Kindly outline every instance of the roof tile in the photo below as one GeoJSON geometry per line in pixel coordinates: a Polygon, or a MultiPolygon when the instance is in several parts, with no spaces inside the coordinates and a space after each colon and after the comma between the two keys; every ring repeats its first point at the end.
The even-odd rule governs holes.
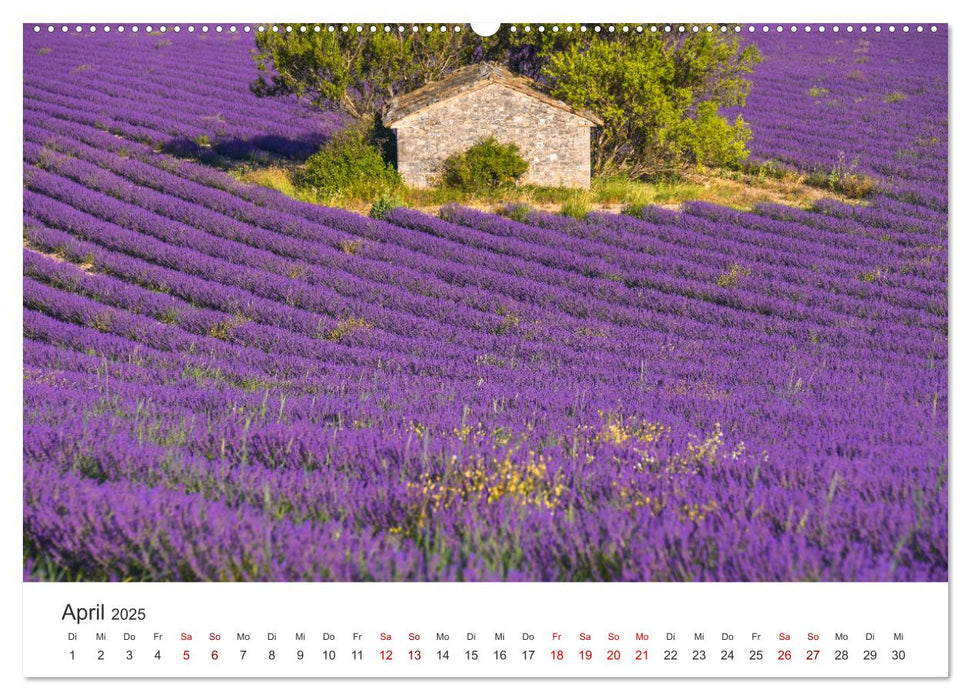
{"type": "Polygon", "coordinates": [[[594,126],[601,126],[602,122],[598,117],[588,111],[575,109],[568,104],[551,96],[542,85],[524,76],[515,74],[503,66],[490,62],[481,62],[457,69],[442,79],[427,84],[417,89],[393,99],[386,104],[383,114],[384,125],[391,127],[406,117],[421,111],[443,100],[463,94],[484,87],[489,84],[499,84],[528,95],[551,106],[574,114],[590,122],[594,126]]]}

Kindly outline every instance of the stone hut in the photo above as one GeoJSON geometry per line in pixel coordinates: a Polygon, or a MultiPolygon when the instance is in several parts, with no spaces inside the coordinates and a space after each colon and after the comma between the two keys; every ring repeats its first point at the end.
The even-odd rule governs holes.
{"type": "Polygon", "coordinates": [[[445,158],[491,136],[501,142],[517,144],[530,166],[522,180],[531,184],[588,188],[590,184],[590,128],[603,125],[595,115],[575,109],[552,97],[536,82],[494,63],[480,63],[458,69],[442,79],[391,100],[386,106],[383,114],[384,124],[396,133],[398,170],[406,184],[417,187],[433,186],[445,158]]]}

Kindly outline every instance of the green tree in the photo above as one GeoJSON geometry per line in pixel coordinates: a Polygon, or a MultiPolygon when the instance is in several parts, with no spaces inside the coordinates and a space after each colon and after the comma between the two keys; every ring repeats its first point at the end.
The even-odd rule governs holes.
{"type": "Polygon", "coordinates": [[[678,38],[639,35],[615,39],[575,42],[549,53],[542,69],[553,95],[578,108],[585,108],[599,115],[605,125],[594,134],[593,154],[595,171],[601,174],[623,172],[632,175],[656,174],[676,169],[688,163],[723,166],[736,165],[748,155],[745,145],[752,134],[740,116],[731,123],[719,113],[722,107],[743,106],[751,85],[744,77],[761,58],[754,46],[741,48],[736,38],[724,39],[707,33],[678,38]]]}
{"type": "Polygon", "coordinates": [[[260,74],[250,88],[259,96],[293,94],[307,98],[316,105],[327,108],[337,106],[355,118],[373,118],[385,100],[443,77],[456,68],[471,62],[471,53],[475,44],[473,32],[370,32],[360,31],[259,32],[256,36],[255,61],[260,74]]]}

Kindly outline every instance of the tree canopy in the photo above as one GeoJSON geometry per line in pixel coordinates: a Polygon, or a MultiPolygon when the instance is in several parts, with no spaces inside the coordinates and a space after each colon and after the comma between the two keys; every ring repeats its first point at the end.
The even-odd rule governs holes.
{"type": "Polygon", "coordinates": [[[466,27],[461,31],[405,27],[407,31],[367,31],[350,31],[260,32],[254,57],[259,73],[251,88],[258,95],[296,94],[324,108],[337,108],[360,120],[374,120],[387,100],[445,76],[458,67],[485,60],[501,63],[544,84],[551,94],[575,107],[591,110],[605,122],[593,135],[593,167],[597,174],[651,175],[693,164],[733,166],[748,156],[745,147],[751,134],[741,116],[728,121],[721,108],[743,106],[751,86],[747,76],[761,59],[755,45],[743,45],[733,33],[705,32],[678,34],[644,32],[544,31],[517,25],[515,31],[502,31],[491,37],[480,37],[466,27]]]}

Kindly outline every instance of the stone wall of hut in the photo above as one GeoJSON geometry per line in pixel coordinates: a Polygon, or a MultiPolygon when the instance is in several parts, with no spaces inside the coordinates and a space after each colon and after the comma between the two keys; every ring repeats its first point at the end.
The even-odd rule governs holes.
{"type": "Polygon", "coordinates": [[[522,182],[540,185],[577,187],[590,187],[590,123],[581,117],[503,85],[491,85],[435,103],[403,118],[392,127],[396,131],[398,170],[407,184],[417,187],[433,186],[440,175],[443,161],[450,155],[464,150],[483,139],[493,135],[500,142],[517,144],[530,166],[522,182]]]}

